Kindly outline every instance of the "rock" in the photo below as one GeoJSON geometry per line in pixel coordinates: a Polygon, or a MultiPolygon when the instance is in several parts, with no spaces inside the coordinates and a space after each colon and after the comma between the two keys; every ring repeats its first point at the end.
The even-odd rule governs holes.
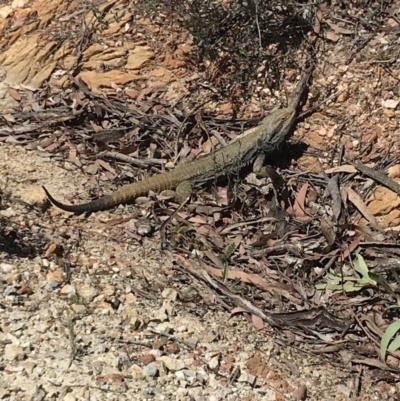
{"type": "Polygon", "coordinates": [[[142,372],[145,377],[152,378],[156,377],[159,373],[159,369],[158,365],[154,362],[151,362],[143,368],[142,372]]]}
{"type": "Polygon", "coordinates": [[[141,317],[137,316],[132,316],[129,323],[132,326],[133,330],[138,330],[143,326],[145,322],[144,321],[141,317]]]}
{"type": "Polygon", "coordinates": [[[6,274],[11,272],[12,270],[13,272],[14,266],[11,264],[5,263],[1,263],[0,266],[1,271],[6,274]]]}
{"type": "Polygon", "coordinates": [[[390,109],[396,109],[400,101],[395,99],[387,99],[382,102],[383,107],[390,109]]]}
{"type": "Polygon", "coordinates": [[[185,376],[185,380],[187,381],[189,385],[193,385],[196,382],[197,378],[197,373],[198,372],[186,369],[181,372],[183,372],[185,376]]]}
{"type": "Polygon", "coordinates": [[[161,323],[156,326],[156,330],[159,332],[167,333],[168,334],[172,334],[174,331],[174,327],[171,323],[167,322],[163,322],[165,323],[161,323]]]}
{"type": "Polygon", "coordinates": [[[139,366],[135,364],[130,367],[130,371],[132,375],[132,379],[135,380],[139,380],[143,379],[144,376],[143,371],[140,366],[139,366]]]}
{"type": "Polygon", "coordinates": [[[157,361],[162,361],[165,365],[169,371],[174,372],[181,370],[185,368],[185,365],[183,361],[181,360],[172,358],[168,356],[163,356],[159,358],[158,357],[157,361]]]}
{"type": "Polygon", "coordinates": [[[136,46],[135,49],[131,50],[129,53],[128,59],[126,64],[126,68],[130,70],[134,70],[139,69],[151,59],[155,56],[154,55],[150,47],[146,46],[136,46]]]}
{"type": "Polygon", "coordinates": [[[86,310],[87,310],[85,305],[81,305],[79,304],[77,305],[75,304],[71,306],[71,307],[77,315],[78,314],[82,314],[86,312],[86,310]]]}
{"type": "Polygon", "coordinates": [[[59,268],[47,274],[46,278],[50,286],[50,287],[54,289],[59,287],[60,285],[64,283],[65,279],[63,270],[59,268]]]}
{"type": "Polygon", "coordinates": [[[292,394],[293,398],[294,398],[297,400],[302,401],[306,400],[307,396],[307,387],[303,384],[295,390],[292,394]]]}
{"type": "Polygon", "coordinates": [[[19,346],[12,344],[7,344],[5,347],[4,353],[4,357],[5,359],[10,361],[17,360],[23,360],[25,357],[25,352],[23,348],[19,346]]]}
{"type": "MultiPolygon", "coordinates": [[[[36,367],[36,363],[31,361],[23,361],[25,362],[21,362],[21,364],[20,364],[27,373],[30,374],[32,373],[34,368],[36,367]]],[[[0,398],[1,400],[1,396],[0,398]]]]}
{"type": "Polygon", "coordinates": [[[207,373],[205,372],[196,372],[196,380],[200,383],[204,385],[209,382],[209,377],[207,373]]]}
{"type": "Polygon", "coordinates": [[[13,286],[8,286],[4,289],[3,293],[5,296],[9,296],[15,294],[16,294],[16,288],[13,286]]]}
{"type": "Polygon", "coordinates": [[[55,280],[51,279],[49,281],[49,286],[52,287],[50,288],[54,290],[58,288],[60,284],[60,283],[55,280]]]}
{"type": "Polygon", "coordinates": [[[214,357],[209,361],[208,366],[211,370],[213,370],[217,369],[219,365],[220,357],[219,355],[218,355],[214,357]]]}
{"type": "Polygon", "coordinates": [[[175,376],[180,380],[185,380],[185,375],[183,371],[179,371],[175,373],[175,376]]]}
{"type": "Polygon", "coordinates": [[[162,292],[162,294],[161,294],[164,299],[176,300],[178,295],[177,291],[175,289],[171,288],[165,288],[162,292]]]}
{"type": "Polygon", "coordinates": [[[114,295],[116,291],[116,287],[110,284],[106,284],[103,288],[102,291],[102,295],[103,293],[106,297],[110,297],[114,295]]]}
{"type": "Polygon", "coordinates": [[[15,217],[17,214],[15,210],[11,208],[7,208],[9,209],[1,210],[0,211],[0,216],[7,218],[15,217]]]}
{"type": "Polygon", "coordinates": [[[76,401],[77,399],[72,393],[68,393],[68,395],[67,393],[63,399],[63,401],[76,401]]]}
{"type": "Polygon", "coordinates": [[[76,293],[75,289],[72,285],[66,284],[68,285],[64,285],[60,291],[60,295],[63,296],[69,296],[76,293]]]}
{"type": "Polygon", "coordinates": [[[9,396],[9,390],[5,389],[7,388],[1,387],[0,388],[0,399],[2,399],[6,397],[7,396],[9,396]]]}
{"type": "Polygon", "coordinates": [[[180,348],[178,344],[174,343],[170,344],[168,344],[165,348],[165,352],[168,354],[176,354],[180,353],[180,348]]]}
{"type": "Polygon", "coordinates": [[[238,379],[238,382],[243,382],[248,383],[252,386],[254,386],[256,381],[256,377],[253,375],[249,373],[245,372],[241,372],[241,374],[238,379]]]}
{"type": "Polygon", "coordinates": [[[147,354],[141,355],[138,359],[140,363],[146,366],[147,365],[153,362],[154,362],[155,359],[153,355],[148,353],[147,354]]]}
{"type": "Polygon", "coordinates": [[[33,186],[35,187],[30,187],[24,191],[21,195],[21,200],[31,205],[38,205],[42,206],[47,202],[47,198],[43,190],[40,186],[33,186]]]}
{"type": "Polygon", "coordinates": [[[78,289],[78,291],[79,295],[85,298],[86,301],[89,302],[93,301],[93,299],[97,296],[98,292],[98,291],[96,288],[92,287],[83,286],[78,289]]]}

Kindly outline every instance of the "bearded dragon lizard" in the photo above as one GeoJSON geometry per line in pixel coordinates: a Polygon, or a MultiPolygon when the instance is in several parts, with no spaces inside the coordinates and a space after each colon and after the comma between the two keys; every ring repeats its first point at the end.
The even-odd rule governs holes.
{"type": "Polygon", "coordinates": [[[143,180],[121,187],[111,194],[84,204],[72,205],[63,204],[52,197],[45,187],[42,187],[51,203],[62,210],[78,214],[98,211],[111,208],[121,204],[129,203],[139,196],[147,195],[149,191],[159,193],[165,190],[175,190],[179,193],[189,196],[192,188],[195,184],[211,180],[219,176],[231,173],[256,161],[257,157],[264,157],[279,148],[294,124],[300,99],[313,69],[312,63],[304,72],[289,107],[274,111],[269,115],[257,126],[246,131],[226,146],[188,163],[179,165],[172,171],[155,175],[143,180]]]}

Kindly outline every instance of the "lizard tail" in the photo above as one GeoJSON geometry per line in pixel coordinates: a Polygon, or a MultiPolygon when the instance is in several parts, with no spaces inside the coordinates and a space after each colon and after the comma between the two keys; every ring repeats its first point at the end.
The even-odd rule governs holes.
{"type": "Polygon", "coordinates": [[[165,189],[171,189],[175,188],[179,179],[177,179],[175,174],[167,174],[154,175],[143,181],[139,181],[128,185],[123,186],[113,193],[87,203],[76,205],[69,205],[61,203],[53,198],[45,187],[42,187],[50,202],[55,206],[65,211],[80,214],[88,212],[94,212],[111,208],[120,204],[125,204],[130,202],[134,199],[141,195],[147,194],[150,191],[159,192],[165,189]]]}
{"type": "Polygon", "coordinates": [[[77,214],[80,214],[88,212],[93,212],[103,210],[111,207],[115,205],[115,199],[111,195],[107,195],[100,198],[87,203],[82,204],[78,205],[72,205],[64,204],[60,202],[53,198],[53,197],[43,185],[43,189],[47,197],[52,204],[60,209],[77,214]]]}

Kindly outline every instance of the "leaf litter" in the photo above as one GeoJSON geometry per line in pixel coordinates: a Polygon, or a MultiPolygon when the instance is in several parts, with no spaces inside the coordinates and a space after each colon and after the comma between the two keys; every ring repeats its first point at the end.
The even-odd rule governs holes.
{"type": "MultiPolygon", "coordinates": [[[[396,157],[389,141],[372,146],[365,140],[360,149],[353,145],[345,149],[346,158],[341,160],[340,152],[332,138],[317,135],[303,124],[300,129],[322,145],[317,160],[310,156],[309,163],[314,163],[312,169],[304,168],[296,142],[285,147],[286,158],[279,155],[271,161],[270,178],[232,177],[199,189],[191,201],[177,212],[173,202],[155,197],[143,201],[152,227],[164,224],[163,244],[174,252],[181,272],[206,293],[203,300],[204,305],[211,305],[210,298],[233,315],[240,314],[250,316],[250,323],[258,330],[274,327],[273,336],[278,343],[317,355],[329,355],[330,363],[342,366],[345,354],[348,360],[344,370],[358,373],[360,365],[370,367],[363,373],[374,380],[396,381],[399,373],[398,354],[399,342],[397,318],[398,286],[397,273],[391,266],[397,266],[397,234],[400,221],[397,215],[387,221],[369,205],[378,200],[380,209],[392,211],[400,193],[395,173],[396,157]],[[377,196],[383,187],[395,193],[390,204],[377,196]],[[386,261],[378,272],[373,271],[378,259],[386,261]]],[[[23,145],[28,150],[35,150],[44,159],[55,161],[72,171],[82,170],[91,197],[96,197],[116,186],[171,168],[186,158],[209,152],[220,143],[228,142],[245,129],[254,125],[254,121],[235,120],[206,111],[199,112],[195,100],[179,96],[171,103],[167,103],[164,96],[167,89],[161,80],[169,78],[160,69],[155,76],[154,86],[137,88],[132,100],[119,89],[124,77],[107,87],[95,85],[90,75],[85,79],[71,79],[67,88],[55,96],[49,87],[26,93],[25,88],[9,88],[8,93],[16,103],[2,115],[8,124],[0,127],[0,142],[23,145]]],[[[119,216],[103,221],[110,226],[133,223],[125,233],[140,242],[154,230],[139,230],[138,213],[127,220],[119,216]]],[[[326,115],[335,119],[348,107],[357,117],[359,110],[342,97],[344,104],[331,102],[326,115]]],[[[329,38],[334,42],[342,35],[353,35],[355,31],[328,20],[327,24],[336,36],[329,38]]],[[[113,381],[121,385],[124,377],[111,373],[97,377],[99,383],[113,381]]],[[[57,249],[57,245],[42,238],[38,248],[57,249]]],[[[391,121],[381,108],[385,130],[391,131],[391,121]]],[[[83,227],[81,219],[69,216],[68,221],[83,227]]],[[[144,63],[152,59],[153,52],[142,57],[144,63]]],[[[61,259],[68,262],[69,254],[63,250],[61,259]]],[[[139,81],[141,76],[137,73],[130,82],[139,81]]],[[[351,139],[350,126],[344,131],[351,139]]],[[[345,18],[357,18],[349,12],[345,18]]],[[[62,280],[53,275],[51,280],[62,280]]]]}

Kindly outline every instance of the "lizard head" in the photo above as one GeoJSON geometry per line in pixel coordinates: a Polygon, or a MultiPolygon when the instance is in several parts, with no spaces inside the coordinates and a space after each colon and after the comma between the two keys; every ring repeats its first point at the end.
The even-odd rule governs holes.
{"type": "Polygon", "coordinates": [[[292,108],[283,108],[285,109],[280,109],[273,112],[264,120],[268,128],[267,132],[269,137],[265,139],[269,144],[275,147],[279,146],[285,139],[293,124],[295,120],[296,114],[296,110],[292,108]]]}

